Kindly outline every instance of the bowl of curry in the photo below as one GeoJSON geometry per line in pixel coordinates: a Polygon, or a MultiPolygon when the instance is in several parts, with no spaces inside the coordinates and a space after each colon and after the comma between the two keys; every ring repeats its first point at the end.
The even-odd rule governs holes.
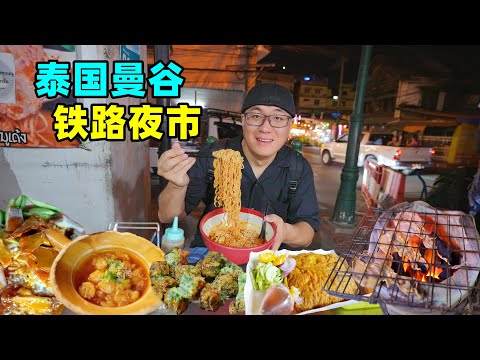
{"type": "Polygon", "coordinates": [[[161,301],[152,290],[149,277],[150,265],[155,261],[164,261],[164,252],[148,240],[128,232],[107,231],[88,235],[79,238],[67,245],[62,249],[53,263],[50,275],[51,285],[56,297],[69,309],[76,314],[95,315],[139,315],[151,313],[161,305],[161,301]]]}

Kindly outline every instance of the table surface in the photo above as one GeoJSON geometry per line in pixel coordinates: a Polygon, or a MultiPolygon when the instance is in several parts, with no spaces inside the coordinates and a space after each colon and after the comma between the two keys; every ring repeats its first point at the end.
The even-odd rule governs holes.
{"type": "MultiPolygon", "coordinates": [[[[189,303],[187,309],[180,315],[229,315],[229,306],[233,299],[229,299],[216,311],[209,311],[200,308],[199,301],[189,303]]],[[[169,310],[165,310],[160,308],[150,314],[151,315],[176,315],[175,311],[169,310]]],[[[244,313],[240,313],[237,315],[244,315],[244,313]]]]}

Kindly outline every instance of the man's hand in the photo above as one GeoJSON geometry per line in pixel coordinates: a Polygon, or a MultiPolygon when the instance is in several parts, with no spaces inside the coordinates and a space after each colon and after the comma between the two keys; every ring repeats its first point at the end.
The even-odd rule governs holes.
{"type": "Polygon", "coordinates": [[[287,228],[286,230],[286,224],[283,220],[282,218],[277,215],[273,214],[270,214],[264,217],[267,222],[274,222],[277,228],[276,236],[273,244],[271,248],[271,250],[275,251],[279,249],[280,246],[283,242],[285,240],[287,228]]]}
{"type": "Polygon", "coordinates": [[[187,186],[189,182],[189,178],[187,174],[188,170],[194,165],[196,158],[190,158],[181,147],[179,143],[175,142],[170,150],[165,151],[160,157],[157,162],[157,167],[158,169],[157,174],[161,176],[173,184],[179,187],[183,187],[187,186]]]}
{"type": "Polygon", "coordinates": [[[275,251],[279,249],[280,245],[283,243],[291,247],[299,248],[300,247],[306,247],[310,245],[312,241],[314,234],[314,230],[307,222],[301,221],[294,224],[285,223],[282,218],[274,214],[270,214],[265,217],[266,221],[275,223],[277,228],[276,236],[273,244],[271,250],[275,251]]]}

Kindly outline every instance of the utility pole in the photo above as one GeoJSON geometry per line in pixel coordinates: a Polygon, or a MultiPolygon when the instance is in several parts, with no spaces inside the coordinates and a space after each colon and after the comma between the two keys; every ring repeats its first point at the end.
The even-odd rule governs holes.
{"type": "Polygon", "coordinates": [[[358,75],[354,109],[350,121],[350,127],[345,164],[342,170],[341,179],[341,185],[337,195],[333,216],[333,222],[353,225],[355,217],[356,201],[356,186],[359,172],[357,164],[363,124],[363,110],[368,78],[368,71],[372,50],[372,45],[363,45],[358,75]]]}
{"type": "MultiPolygon", "coordinates": [[[[344,71],[344,66],[345,58],[342,54],[340,61],[341,61],[340,66],[340,74],[339,85],[338,96],[336,106],[336,113],[339,114],[340,107],[340,103],[342,92],[343,81],[344,71]]],[[[340,122],[340,115],[337,115],[335,124],[335,128],[334,139],[338,139],[338,129],[340,122]]]]}

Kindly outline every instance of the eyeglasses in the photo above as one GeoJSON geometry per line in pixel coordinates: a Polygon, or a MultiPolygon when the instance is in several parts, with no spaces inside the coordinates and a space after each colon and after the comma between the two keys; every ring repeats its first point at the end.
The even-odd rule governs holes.
{"type": "Polygon", "coordinates": [[[285,115],[266,115],[258,113],[245,113],[244,115],[247,124],[254,126],[260,126],[264,123],[267,118],[270,125],[275,128],[282,128],[287,126],[289,121],[292,117],[285,115]]]}

